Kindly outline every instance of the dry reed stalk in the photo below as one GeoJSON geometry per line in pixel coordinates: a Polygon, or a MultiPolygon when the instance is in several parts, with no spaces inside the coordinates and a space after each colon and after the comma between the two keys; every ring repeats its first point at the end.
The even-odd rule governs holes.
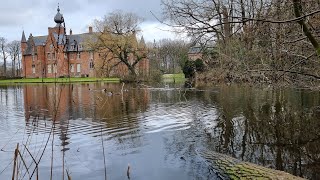
{"type": "MultiPolygon", "coordinates": [[[[22,162],[23,162],[23,166],[24,165],[29,176],[29,180],[30,178],[30,176],[29,169],[26,164],[26,163],[23,158],[22,153],[21,155],[20,150],[18,150],[18,153],[20,157],[22,162]]],[[[19,170],[17,168],[17,180],[18,178],[18,174],[19,170]]]]}
{"type": "Polygon", "coordinates": [[[19,143],[17,143],[17,144],[14,155],[14,162],[13,169],[12,180],[16,179],[15,178],[15,172],[17,163],[17,159],[18,153],[19,143]]]}
{"type": "Polygon", "coordinates": [[[103,151],[104,163],[104,170],[105,180],[107,180],[107,174],[106,163],[105,152],[104,143],[102,129],[101,119],[100,118],[101,131],[101,135],[102,147],[103,151]]]}

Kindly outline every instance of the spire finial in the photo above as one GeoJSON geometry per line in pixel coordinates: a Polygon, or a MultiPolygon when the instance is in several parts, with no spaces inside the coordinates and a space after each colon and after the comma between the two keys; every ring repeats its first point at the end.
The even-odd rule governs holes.
{"type": "Polygon", "coordinates": [[[54,21],[58,24],[60,24],[64,22],[63,16],[64,15],[60,14],[60,7],[58,2],[58,4],[57,13],[54,18],[54,21]]]}

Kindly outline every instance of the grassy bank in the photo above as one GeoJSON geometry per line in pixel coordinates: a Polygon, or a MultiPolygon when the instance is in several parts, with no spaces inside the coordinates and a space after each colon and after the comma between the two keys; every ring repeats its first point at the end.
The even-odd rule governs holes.
{"type": "Polygon", "coordinates": [[[80,78],[74,77],[72,78],[34,78],[18,79],[14,79],[0,80],[0,84],[20,83],[59,83],[66,83],[83,82],[101,82],[99,81],[108,82],[120,82],[120,79],[118,78],[80,78]]]}
{"type": "Polygon", "coordinates": [[[182,74],[164,74],[162,77],[163,81],[166,82],[184,82],[185,80],[185,76],[182,72],[182,74]]]}

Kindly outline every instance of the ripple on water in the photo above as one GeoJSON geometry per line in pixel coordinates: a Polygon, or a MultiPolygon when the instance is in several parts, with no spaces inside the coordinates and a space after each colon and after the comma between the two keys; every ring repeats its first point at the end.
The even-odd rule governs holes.
{"type": "Polygon", "coordinates": [[[182,130],[190,128],[193,121],[193,119],[191,115],[191,112],[190,107],[179,107],[179,105],[177,105],[161,106],[157,105],[157,107],[151,107],[148,111],[144,113],[142,122],[146,130],[145,132],[148,133],[152,133],[164,131],[171,131],[182,130]]]}

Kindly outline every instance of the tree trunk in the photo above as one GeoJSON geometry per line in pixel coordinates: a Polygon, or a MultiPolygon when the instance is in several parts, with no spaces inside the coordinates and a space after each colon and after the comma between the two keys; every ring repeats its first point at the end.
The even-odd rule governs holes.
{"type": "Polygon", "coordinates": [[[130,76],[132,76],[132,79],[135,80],[136,80],[137,74],[136,74],[134,66],[128,66],[129,72],[130,72],[130,76]]]}
{"type": "MultiPolygon", "coordinates": [[[[302,28],[303,32],[305,35],[309,40],[313,46],[318,56],[320,56],[320,48],[319,44],[315,38],[312,34],[304,20],[305,19],[300,19],[302,20],[297,21],[300,25],[302,28]]],[[[301,0],[292,0],[293,4],[294,11],[295,15],[297,18],[301,17],[301,12],[302,8],[301,4],[301,0]]]]}
{"type": "Polygon", "coordinates": [[[227,7],[224,6],[223,9],[223,13],[222,11],[223,17],[224,30],[225,42],[227,42],[231,35],[231,29],[230,25],[229,20],[228,10],[227,7]]]}
{"type": "Polygon", "coordinates": [[[4,62],[4,65],[3,63],[4,69],[3,67],[4,71],[4,75],[6,78],[7,74],[6,71],[7,73],[6,63],[6,59],[5,55],[6,57],[5,52],[3,52],[3,54],[4,60],[3,58],[4,62]]]}

